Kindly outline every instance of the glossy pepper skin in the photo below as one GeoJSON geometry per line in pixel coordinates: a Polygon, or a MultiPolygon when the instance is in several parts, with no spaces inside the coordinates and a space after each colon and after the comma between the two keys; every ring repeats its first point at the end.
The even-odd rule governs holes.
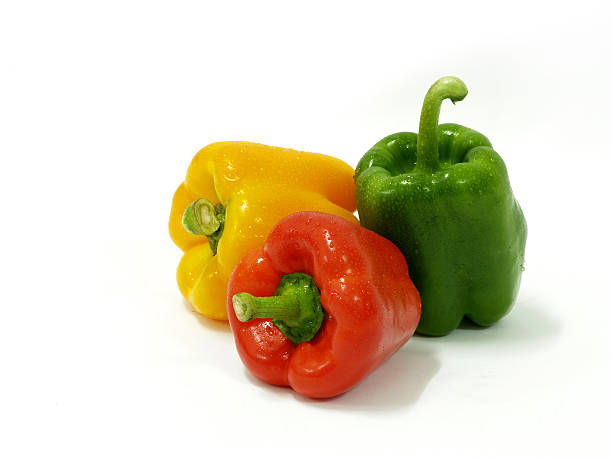
{"type": "Polygon", "coordinates": [[[226,304],[227,282],[232,271],[243,255],[264,243],[266,237],[276,223],[284,217],[298,211],[312,210],[330,213],[354,222],[355,199],[354,195],[353,170],[348,164],[329,156],[246,142],[221,142],[209,145],[198,152],[190,164],[185,181],[178,188],[173,198],[169,227],[172,239],[185,252],[177,271],[178,285],[183,295],[198,312],[212,319],[227,320],[226,304]],[[214,255],[206,236],[190,234],[183,225],[183,216],[189,204],[203,197],[214,205],[223,204],[225,211],[224,228],[214,255]]]}
{"type": "Polygon", "coordinates": [[[418,134],[407,132],[393,134],[376,143],[359,162],[355,175],[357,204],[362,225],[392,240],[406,256],[413,280],[422,297],[422,317],[416,333],[436,336],[447,334],[456,328],[464,316],[481,326],[491,325],[509,312],[518,292],[523,267],[527,228],[524,216],[512,192],[505,164],[485,136],[469,128],[454,124],[437,125],[441,102],[446,98],[456,101],[465,98],[468,90],[460,79],[446,76],[434,83],[425,99],[418,134]]]}
{"type": "Polygon", "coordinates": [[[265,246],[246,255],[236,267],[228,285],[228,313],[238,352],[243,362],[253,375],[270,384],[292,387],[297,392],[308,397],[323,398],[335,396],[351,388],[388,358],[413,335],[420,316],[420,297],[409,276],[407,264],[399,249],[388,240],[358,225],[335,216],[314,212],[301,212],[283,219],[268,236],[265,246]],[[241,323],[236,316],[233,303],[234,294],[247,292],[257,297],[273,296],[283,276],[291,273],[303,273],[312,276],[320,292],[320,300],[325,311],[324,319],[321,327],[312,340],[295,345],[268,319],[257,319],[241,323]]]}

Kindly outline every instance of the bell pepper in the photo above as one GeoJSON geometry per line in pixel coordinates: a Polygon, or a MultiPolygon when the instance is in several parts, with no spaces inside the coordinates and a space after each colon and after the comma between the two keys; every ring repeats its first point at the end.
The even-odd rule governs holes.
{"type": "Polygon", "coordinates": [[[441,102],[448,97],[455,104],[467,95],[466,85],[456,77],[444,77],[432,85],[424,100],[418,133],[402,132],[385,137],[373,146],[359,162],[355,174],[357,203],[361,224],[393,241],[406,256],[413,280],[421,295],[423,312],[417,332],[428,335],[445,335],[456,328],[464,316],[481,326],[491,325],[509,312],[518,293],[523,267],[527,228],[523,213],[513,194],[504,162],[485,136],[469,128],[455,124],[438,124],[441,102]]]}
{"type": "Polygon", "coordinates": [[[228,285],[228,314],[238,353],[248,370],[256,377],[270,384],[291,387],[300,394],[314,398],[332,397],[348,390],[385,361],[413,335],[420,316],[420,297],[410,278],[406,261],[396,246],[388,240],[356,224],[335,216],[314,212],[300,212],[282,219],[269,235],[264,246],[247,254],[235,268],[228,285]]]}
{"type": "Polygon", "coordinates": [[[280,219],[297,211],[312,210],[334,214],[354,222],[355,199],[354,194],[353,169],[341,160],[321,154],[310,153],[246,142],[222,142],[209,145],[198,152],[190,164],[185,181],[178,188],[173,199],[169,225],[170,234],[175,243],[185,252],[178,267],[177,278],[180,291],[199,313],[212,319],[227,320],[226,304],[227,282],[235,265],[249,251],[263,244],[268,233],[280,219]]]}

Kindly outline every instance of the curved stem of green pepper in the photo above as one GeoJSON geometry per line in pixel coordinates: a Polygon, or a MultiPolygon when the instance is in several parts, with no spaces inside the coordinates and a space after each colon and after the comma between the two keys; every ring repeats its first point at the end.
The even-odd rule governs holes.
{"type": "Polygon", "coordinates": [[[218,244],[224,229],[225,215],[225,209],[223,205],[219,203],[215,207],[208,199],[200,198],[189,205],[185,211],[183,217],[183,225],[188,232],[197,235],[203,235],[207,236],[213,255],[216,255],[218,244]]]}
{"type": "Polygon", "coordinates": [[[439,79],[431,86],[425,97],[423,104],[420,121],[417,142],[417,160],[416,169],[420,170],[424,172],[432,173],[440,169],[437,133],[438,124],[441,105],[444,99],[449,99],[454,103],[463,100],[468,91],[466,85],[457,77],[448,76],[439,79]]]}

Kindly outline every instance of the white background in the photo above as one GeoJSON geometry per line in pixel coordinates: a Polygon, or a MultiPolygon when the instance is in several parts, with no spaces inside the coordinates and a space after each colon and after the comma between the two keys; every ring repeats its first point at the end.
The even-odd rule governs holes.
{"type": "Polygon", "coordinates": [[[7,1],[0,6],[0,122],[1,180],[0,457],[217,457],[236,452],[248,457],[402,456],[407,457],[611,457],[610,431],[611,387],[610,211],[612,35],[606,1],[559,2],[550,2],[280,2],[7,1]],[[497,325],[484,330],[460,329],[443,338],[416,337],[351,392],[330,401],[313,401],[254,380],[239,362],[228,326],[195,316],[183,302],[174,278],[181,252],[169,239],[167,222],[172,196],[196,150],[216,140],[246,140],[336,155],[354,166],[369,147],[388,133],[416,130],[423,96],[433,80],[448,73],[462,77],[471,91],[463,102],[443,105],[441,122],[458,122],[485,133],[506,162],[515,194],[523,208],[529,225],[525,276],[515,309],[497,325]]]}

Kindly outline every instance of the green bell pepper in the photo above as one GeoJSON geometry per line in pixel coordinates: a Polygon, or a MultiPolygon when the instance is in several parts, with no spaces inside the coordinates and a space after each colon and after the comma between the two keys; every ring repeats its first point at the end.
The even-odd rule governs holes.
{"type": "Polygon", "coordinates": [[[456,77],[443,77],[431,86],[424,100],[418,133],[402,132],[385,137],[371,148],[358,163],[355,176],[357,205],[361,224],[393,241],[406,257],[412,279],[421,294],[422,304],[422,317],[416,332],[421,334],[439,336],[448,334],[458,326],[464,316],[481,326],[491,325],[509,312],[517,296],[523,269],[527,227],[522,211],[512,192],[505,164],[485,136],[471,129],[455,124],[438,124],[441,104],[447,97],[454,103],[463,99],[467,93],[466,85],[456,77]]]}

